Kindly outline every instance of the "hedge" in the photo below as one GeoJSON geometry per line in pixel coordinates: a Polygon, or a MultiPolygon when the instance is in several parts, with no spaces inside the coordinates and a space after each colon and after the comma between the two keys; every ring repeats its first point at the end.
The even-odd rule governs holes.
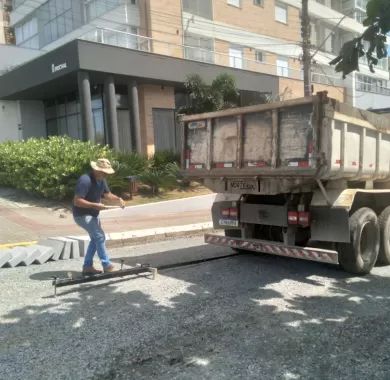
{"type": "Polygon", "coordinates": [[[89,161],[102,157],[108,158],[112,163],[116,173],[108,178],[109,185],[112,190],[118,192],[127,189],[126,177],[130,175],[136,175],[147,184],[151,186],[153,192],[158,192],[159,187],[167,186],[171,187],[176,180],[175,176],[178,172],[177,162],[180,157],[170,152],[159,152],[149,159],[145,156],[135,153],[116,153],[108,147],[72,139],[65,136],[52,136],[48,138],[32,138],[25,141],[11,141],[0,144],[0,185],[21,189],[38,194],[46,198],[61,200],[72,197],[77,179],[80,175],[90,170],[89,161]]]}
{"type": "Polygon", "coordinates": [[[73,194],[75,184],[79,175],[83,173],[88,169],[90,161],[99,157],[105,157],[112,159],[112,153],[107,146],[94,145],[89,142],[83,142],[79,140],[73,140],[68,137],[60,136],[54,136],[47,139],[43,138],[32,138],[25,141],[8,142],[0,144],[0,184],[36,193],[48,198],[60,200],[69,197],[73,194]]]}

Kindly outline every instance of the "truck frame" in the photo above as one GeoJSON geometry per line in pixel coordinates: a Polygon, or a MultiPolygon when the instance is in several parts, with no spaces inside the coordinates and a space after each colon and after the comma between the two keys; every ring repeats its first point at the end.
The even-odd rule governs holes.
{"type": "Polygon", "coordinates": [[[182,172],[189,179],[201,180],[205,186],[218,194],[211,209],[214,228],[223,230],[225,235],[207,234],[204,239],[208,243],[230,247],[237,250],[247,250],[336,264],[340,264],[346,271],[357,274],[368,274],[375,264],[390,265],[390,117],[354,108],[328,97],[325,91],[313,96],[286,101],[231,109],[181,117],[183,138],[182,157],[182,172]]]}

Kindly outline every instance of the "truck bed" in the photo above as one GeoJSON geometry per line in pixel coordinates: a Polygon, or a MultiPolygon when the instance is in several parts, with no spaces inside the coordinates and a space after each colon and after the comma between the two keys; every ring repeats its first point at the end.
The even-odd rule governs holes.
{"type": "Polygon", "coordinates": [[[313,180],[390,181],[390,118],[369,112],[356,109],[329,98],[322,92],[315,96],[275,103],[232,109],[211,113],[186,116],[182,118],[184,140],[183,144],[182,165],[183,171],[187,177],[210,179],[209,184],[216,192],[222,189],[215,185],[221,178],[227,179],[224,191],[237,190],[241,191],[258,192],[255,181],[267,178],[276,178],[294,183],[301,181],[313,180]]]}

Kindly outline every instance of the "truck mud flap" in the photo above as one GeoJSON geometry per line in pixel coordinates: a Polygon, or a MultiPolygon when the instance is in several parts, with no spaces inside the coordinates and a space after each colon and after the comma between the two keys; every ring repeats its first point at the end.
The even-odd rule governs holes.
{"type": "Polygon", "coordinates": [[[226,246],[232,248],[247,250],[251,251],[301,259],[319,262],[334,264],[338,264],[338,251],[307,247],[287,246],[282,243],[253,239],[246,239],[230,237],[226,237],[221,235],[205,234],[205,242],[211,244],[221,246],[226,246]]]}

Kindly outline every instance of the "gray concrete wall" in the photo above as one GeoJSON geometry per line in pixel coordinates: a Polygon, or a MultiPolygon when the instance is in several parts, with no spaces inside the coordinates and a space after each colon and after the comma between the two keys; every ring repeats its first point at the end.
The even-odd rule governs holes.
{"type": "Polygon", "coordinates": [[[46,137],[47,134],[46,129],[46,123],[44,111],[44,106],[42,101],[20,101],[21,120],[22,128],[23,139],[27,139],[31,137],[46,137]]]}
{"type": "Polygon", "coordinates": [[[18,101],[0,101],[0,143],[5,141],[16,140],[20,140],[22,137],[21,131],[19,130],[20,118],[18,106],[18,101]]]}

